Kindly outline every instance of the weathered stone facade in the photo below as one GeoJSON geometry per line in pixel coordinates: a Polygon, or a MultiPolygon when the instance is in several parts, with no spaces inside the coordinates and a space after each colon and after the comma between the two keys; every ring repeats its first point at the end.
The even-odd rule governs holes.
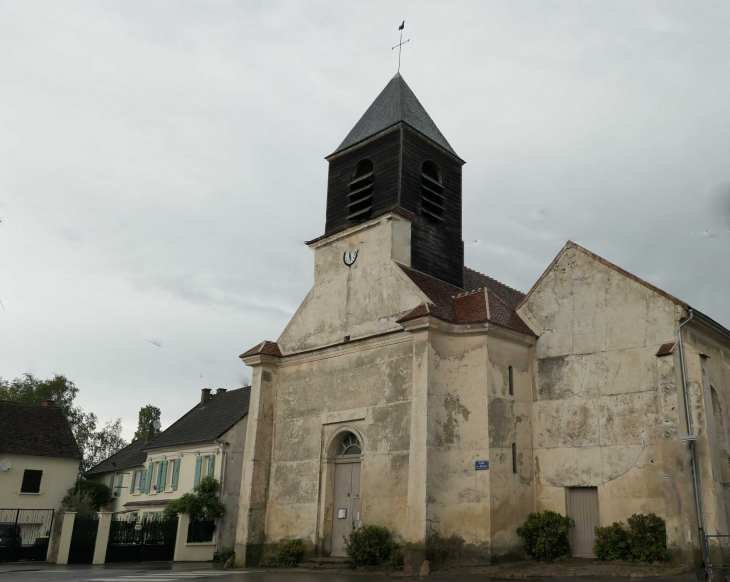
{"type": "Polygon", "coordinates": [[[527,296],[471,271],[463,290],[410,269],[413,224],[424,218],[396,207],[307,244],[314,250],[314,286],[276,343],[264,342],[241,356],[253,371],[236,549],[238,562],[255,565],[283,540],[302,537],[309,553],[324,555],[339,551],[337,527],[376,524],[388,527],[406,552],[407,568],[417,572],[425,558],[457,548],[458,558],[483,562],[522,553],[516,529],[532,510],[568,511],[567,497],[574,488],[594,488],[599,526],[651,511],[666,519],[670,546],[679,559],[693,559],[700,551],[690,446],[696,449],[703,526],[710,532],[728,530],[730,463],[726,418],[730,388],[730,333],[682,302],[569,241],[527,296]],[[359,486],[346,490],[353,500],[336,504],[340,466],[359,462],[359,486]],[[684,329],[684,356],[693,441],[689,445],[678,325],[693,316],[684,329]],[[358,456],[343,457],[339,444],[351,434],[362,449],[358,456]]]}

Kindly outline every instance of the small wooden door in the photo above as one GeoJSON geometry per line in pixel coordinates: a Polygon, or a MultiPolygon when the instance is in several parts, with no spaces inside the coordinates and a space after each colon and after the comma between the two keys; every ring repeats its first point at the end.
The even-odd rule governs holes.
{"type": "Polygon", "coordinates": [[[334,496],[332,556],[346,556],[344,538],[356,529],[359,521],[360,476],[361,462],[338,462],[335,466],[335,479],[334,496]]]}
{"type": "Polygon", "coordinates": [[[571,530],[571,539],[572,555],[575,557],[594,558],[593,548],[595,540],[595,527],[599,526],[599,516],[598,495],[596,487],[576,487],[566,489],[566,497],[567,515],[574,520],[574,526],[571,530]]]}

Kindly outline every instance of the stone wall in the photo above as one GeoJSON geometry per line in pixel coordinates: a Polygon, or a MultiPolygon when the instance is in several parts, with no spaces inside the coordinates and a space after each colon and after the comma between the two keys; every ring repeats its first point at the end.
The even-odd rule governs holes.
{"type": "Polygon", "coordinates": [[[540,335],[536,347],[536,395],[533,411],[537,508],[566,512],[565,488],[575,486],[598,487],[600,525],[626,519],[634,513],[656,513],[667,520],[670,547],[682,550],[691,546],[690,530],[693,496],[687,448],[678,437],[685,433],[681,404],[682,397],[677,354],[659,358],[655,357],[660,344],[677,339],[677,325],[684,310],[671,300],[577,248],[568,246],[520,309],[520,313],[540,335]]]}

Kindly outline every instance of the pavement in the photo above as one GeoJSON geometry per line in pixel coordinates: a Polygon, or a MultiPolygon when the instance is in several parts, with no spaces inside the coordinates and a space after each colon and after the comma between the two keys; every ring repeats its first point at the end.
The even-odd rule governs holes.
{"type": "MultiPolygon", "coordinates": [[[[220,570],[218,564],[202,563],[180,563],[158,562],[100,565],[68,565],[64,566],[39,562],[0,563],[0,582],[183,582],[189,580],[196,582],[362,582],[374,577],[383,580],[409,580],[399,573],[338,571],[249,570],[220,570]]],[[[434,572],[428,578],[434,582],[474,582],[488,580],[516,579],[518,576],[503,576],[503,572],[487,570],[480,572],[472,571],[456,571],[434,572]]],[[[601,581],[634,580],[639,577],[626,570],[620,578],[613,572],[604,577],[598,572],[570,573],[564,578],[560,578],[544,570],[545,577],[533,573],[523,578],[534,581],[547,580],[554,582],[576,582],[580,580],[601,581]]],[[[694,582],[695,577],[693,573],[686,572],[679,574],[667,571],[651,577],[651,582],[694,582]]]]}

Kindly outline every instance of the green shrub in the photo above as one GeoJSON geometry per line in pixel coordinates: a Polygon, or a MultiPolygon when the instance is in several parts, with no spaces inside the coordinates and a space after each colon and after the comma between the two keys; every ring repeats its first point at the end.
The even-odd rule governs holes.
{"type": "Polygon", "coordinates": [[[99,511],[110,503],[112,498],[112,490],[106,484],[94,481],[90,481],[85,479],[79,479],[73,487],[69,489],[66,496],[63,501],[64,503],[73,496],[77,494],[87,499],[94,510],[99,511]]]}
{"type": "Polygon", "coordinates": [[[653,513],[647,515],[641,514],[634,514],[628,520],[629,529],[628,538],[631,554],[634,559],[647,562],[666,561],[670,559],[671,554],[667,549],[666,521],[653,513]]]}
{"type": "Polygon", "coordinates": [[[395,570],[402,570],[404,566],[404,555],[401,549],[397,548],[393,548],[387,560],[385,565],[390,569],[395,570]]]}
{"type": "Polygon", "coordinates": [[[572,520],[555,512],[549,511],[530,513],[526,522],[517,529],[517,534],[523,539],[526,553],[539,560],[552,560],[570,552],[569,529],[572,525],[572,520]]]}
{"type": "Polygon", "coordinates": [[[234,546],[229,546],[222,549],[216,553],[215,558],[218,561],[222,563],[226,563],[230,557],[235,556],[234,546]]]}
{"type": "Polygon", "coordinates": [[[605,561],[612,560],[630,560],[632,555],[629,543],[629,533],[622,522],[616,522],[608,526],[595,528],[595,542],[593,550],[597,559],[605,561]]]}
{"type": "Polygon", "coordinates": [[[285,567],[295,567],[304,551],[303,543],[301,539],[297,538],[279,544],[276,550],[275,561],[278,566],[285,567]]]}
{"type": "Polygon", "coordinates": [[[171,501],[164,509],[164,519],[171,519],[181,512],[189,515],[191,520],[212,520],[221,517],[225,511],[225,507],[220,500],[218,493],[220,486],[219,482],[215,478],[210,476],[206,476],[194,487],[193,492],[184,493],[180,498],[171,501]]]}
{"type": "Polygon", "coordinates": [[[361,527],[350,534],[345,540],[345,545],[347,554],[357,566],[376,566],[385,565],[395,548],[391,541],[391,535],[387,528],[374,525],[361,527]]]}

